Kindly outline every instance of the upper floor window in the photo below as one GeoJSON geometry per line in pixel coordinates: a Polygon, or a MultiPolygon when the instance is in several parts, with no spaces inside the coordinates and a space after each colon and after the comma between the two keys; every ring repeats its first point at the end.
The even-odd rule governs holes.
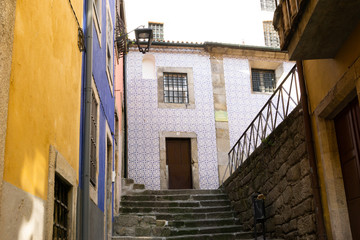
{"type": "Polygon", "coordinates": [[[148,24],[149,28],[151,28],[153,31],[153,39],[156,41],[164,40],[164,24],[162,23],[149,22],[148,24]]]}
{"type": "Polygon", "coordinates": [[[273,26],[273,25],[272,21],[264,21],[263,24],[264,29],[264,33],[265,45],[271,47],[278,48],[280,47],[280,43],[278,34],[275,30],[273,26]]]}
{"type": "Polygon", "coordinates": [[[252,77],[252,88],[254,92],[273,92],[276,88],[275,71],[273,70],[256,69],[252,69],[251,71],[252,77]]]}
{"type": "Polygon", "coordinates": [[[158,104],[159,108],[166,108],[189,109],[195,109],[194,81],[193,76],[193,69],[184,67],[157,67],[158,91],[158,104]]]}
{"type": "Polygon", "coordinates": [[[94,13],[95,17],[93,18],[94,20],[95,29],[97,33],[97,37],[99,41],[99,45],[101,46],[101,30],[102,12],[102,0],[95,0],[93,1],[93,5],[94,13]]]}
{"type": "Polygon", "coordinates": [[[187,74],[185,73],[164,73],[164,78],[163,76],[164,84],[164,102],[167,103],[189,103],[188,91],[188,87],[187,74]]]}
{"type": "Polygon", "coordinates": [[[261,10],[266,11],[273,11],[271,12],[275,11],[275,0],[260,0],[261,6],[261,10]]]}
{"type": "Polygon", "coordinates": [[[109,5],[107,5],[106,22],[106,69],[107,75],[109,82],[111,93],[113,93],[113,64],[114,66],[113,59],[114,48],[113,45],[113,24],[109,5]]]}

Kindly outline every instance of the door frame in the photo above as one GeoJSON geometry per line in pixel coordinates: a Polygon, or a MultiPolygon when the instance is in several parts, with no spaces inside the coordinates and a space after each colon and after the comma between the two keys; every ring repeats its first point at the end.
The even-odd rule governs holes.
{"type": "Polygon", "coordinates": [[[198,154],[197,145],[197,137],[196,133],[192,132],[160,132],[159,140],[160,144],[160,189],[164,190],[169,188],[169,180],[168,167],[166,163],[166,138],[186,138],[190,139],[191,163],[191,169],[192,181],[193,189],[200,189],[199,178],[198,154]]]}
{"type": "Polygon", "coordinates": [[[315,121],[317,128],[317,134],[319,141],[319,152],[317,154],[321,172],[323,173],[323,180],[322,184],[326,187],[322,190],[323,204],[324,209],[329,215],[330,233],[333,239],[352,239],[347,203],[343,179],[340,158],[336,136],[334,119],[357,95],[356,89],[350,85],[343,84],[342,87],[336,85],[330,92],[334,92],[334,94],[327,95],[314,110],[315,121]]]}

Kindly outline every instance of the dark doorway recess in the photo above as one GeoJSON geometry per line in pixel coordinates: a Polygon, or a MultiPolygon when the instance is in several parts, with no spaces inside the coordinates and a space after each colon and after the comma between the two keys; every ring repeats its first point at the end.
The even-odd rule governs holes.
{"type": "Polygon", "coordinates": [[[166,162],[168,166],[169,178],[169,189],[192,189],[191,159],[191,144],[190,139],[184,138],[166,138],[166,162]]]}
{"type": "Polygon", "coordinates": [[[360,230],[359,226],[360,220],[360,111],[358,99],[356,97],[335,119],[335,126],[339,151],[344,184],[351,229],[353,239],[360,239],[360,230]]]}

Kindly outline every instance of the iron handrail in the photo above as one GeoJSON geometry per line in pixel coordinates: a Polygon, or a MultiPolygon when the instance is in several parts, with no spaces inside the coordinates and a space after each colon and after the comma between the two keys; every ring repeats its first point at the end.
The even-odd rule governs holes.
{"type": "Polygon", "coordinates": [[[228,154],[229,161],[222,179],[222,184],[229,171],[229,175],[231,175],[251,154],[260,144],[267,141],[268,136],[291,112],[300,102],[300,91],[296,65],[289,71],[289,72],[285,78],[249,125],[244,132],[231,149],[228,154]]]}

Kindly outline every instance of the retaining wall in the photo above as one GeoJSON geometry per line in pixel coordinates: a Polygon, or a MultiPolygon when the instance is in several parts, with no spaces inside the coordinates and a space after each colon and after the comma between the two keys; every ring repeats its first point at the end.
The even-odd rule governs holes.
{"type": "Polygon", "coordinates": [[[289,116],[269,137],[265,139],[259,148],[255,150],[251,156],[225,182],[223,186],[230,198],[231,202],[246,230],[253,230],[253,209],[251,199],[251,195],[255,192],[263,193],[266,197],[265,202],[267,235],[273,238],[296,239],[316,239],[316,229],[314,203],[311,186],[310,168],[307,155],[302,111],[299,105],[289,116]]]}

